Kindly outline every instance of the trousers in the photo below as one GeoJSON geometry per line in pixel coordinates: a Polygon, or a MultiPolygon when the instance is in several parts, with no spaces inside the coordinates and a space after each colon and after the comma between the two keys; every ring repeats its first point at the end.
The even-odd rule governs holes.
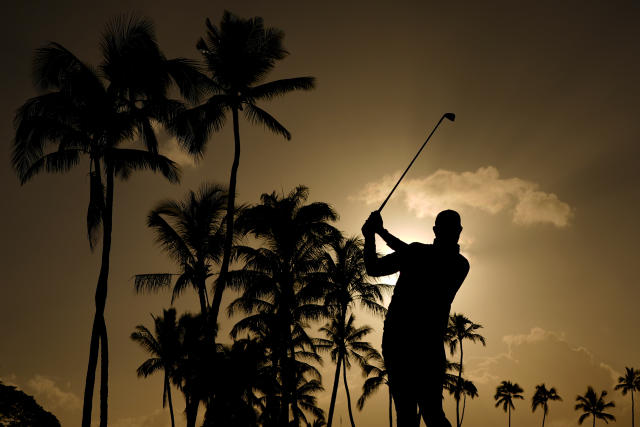
{"type": "Polygon", "coordinates": [[[419,427],[418,408],[427,427],[452,427],[442,408],[443,397],[442,393],[446,367],[446,359],[443,341],[443,337],[427,337],[415,346],[408,347],[408,343],[415,343],[415,335],[411,337],[385,330],[383,335],[382,350],[390,387],[396,410],[397,418],[397,427],[419,427]]]}

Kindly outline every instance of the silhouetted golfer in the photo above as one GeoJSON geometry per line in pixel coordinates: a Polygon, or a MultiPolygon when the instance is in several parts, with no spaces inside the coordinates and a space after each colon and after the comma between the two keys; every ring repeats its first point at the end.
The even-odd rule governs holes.
{"type": "Polygon", "coordinates": [[[446,210],[437,215],[434,228],[435,238],[433,244],[412,243],[407,245],[384,229],[381,214],[377,211],[373,212],[362,227],[365,243],[364,253],[367,272],[372,276],[383,276],[400,272],[384,325],[382,349],[396,410],[398,427],[414,427],[418,425],[417,406],[419,406],[427,427],[451,427],[442,408],[442,390],[446,367],[446,360],[443,342],[449,316],[451,303],[469,271],[469,263],[459,252],[458,241],[462,228],[459,214],[452,210],[446,210]],[[379,259],[376,253],[375,236],[377,232],[394,252],[379,259]]]}

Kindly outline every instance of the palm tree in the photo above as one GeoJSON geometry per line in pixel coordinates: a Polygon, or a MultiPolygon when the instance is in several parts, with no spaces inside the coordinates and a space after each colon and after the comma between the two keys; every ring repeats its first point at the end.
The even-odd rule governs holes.
{"type": "Polygon", "coordinates": [[[618,378],[618,383],[615,387],[615,390],[621,390],[622,394],[626,395],[629,391],[631,396],[632,410],[632,427],[635,427],[634,410],[634,391],[640,391],[640,371],[633,368],[625,367],[625,375],[618,378]]]}
{"type": "MultiPolygon", "coordinates": [[[[474,332],[483,327],[479,324],[475,324],[465,316],[459,313],[453,313],[449,318],[446,334],[446,340],[448,341],[452,357],[459,346],[460,352],[460,357],[458,377],[458,384],[463,384],[462,380],[463,360],[463,342],[465,339],[472,342],[479,342],[486,347],[486,342],[483,336],[474,332]]],[[[459,406],[460,401],[459,386],[454,394],[456,402],[456,426],[460,427],[462,423],[459,406]]]]}
{"type": "Polygon", "coordinates": [[[545,420],[548,413],[548,401],[562,401],[562,399],[557,393],[556,389],[553,386],[551,389],[547,389],[544,383],[536,386],[536,390],[532,398],[532,412],[535,412],[538,406],[542,407],[543,411],[542,427],[544,427],[545,420]]]}
{"type": "MultiPolygon", "coordinates": [[[[464,418],[466,407],[466,400],[467,396],[473,399],[478,396],[477,388],[473,382],[460,376],[457,374],[454,375],[447,373],[445,377],[443,388],[447,390],[451,395],[463,397],[463,403],[460,415],[460,424],[462,424],[464,418]]],[[[459,364],[447,361],[447,370],[451,369],[459,372],[459,364]]]]}
{"type": "Polygon", "coordinates": [[[159,49],[151,23],[147,19],[121,17],[113,20],[108,24],[101,43],[103,58],[99,74],[60,44],[51,43],[35,51],[34,73],[38,88],[45,93],[28,100],[17,112],[15,117],[16,135],[14,141],[12,163],[23,185],[39,172],[66,172],[79,163],[82,155],[89,159],[90,191],[87,225],[91,248],[97,242],[98,227],[102,226],[102,249],[101,264],[95,296],[96,310],[91,334],[89,360],[85,386],[82,427],[88,427],[91,420],[92,400],[99,349],[101,351],[100,426],[105,427],[107,423],[108,371],[108,350],[106,325],[104,319],[109,271],[114,193],[114,177],[127,179],[134,170],[149,169],[160,173],[173,183],[179,181],[179,170],[172,161],[158,154],[158,144],[151,122],[167,123],[181,108],[182,103],[165,98],[172,79],[178,83],[183,95],[193,98],[197,92],[186,77],[194,75],[195,71],[189,62],[183,59],[167,60],[159,49]],[[122,143],[135,140],[142,143],[145,149],[121,148],[122,143]]]}
{"type": "Polygon", "coordinates": [[[508,423],[509,427],[511,426],[511,410],[516,408],[513,403],[514,399],[523,399],[523,396],[519,393],[523,393],[523,389],[516,383],[512,383],[509,381],[502,381],[500,385],[496,389],[496,393],[494,397],[496,401],[496,407],[502,405],[505,412],[508,412],[508,423]]]}
{"type": "Polygon", "coordinates": [[[211,95],[204,103],[190,110],[174,123],[173,130],[192,153],[201,154],[212,131],[221,129],[225,121],[225,115],[229,110],[232,114],[234,141],[234,157],[229,180],[228,193],[226,237],[220,272],[211,306],[211,313],[214,323],[217,318],[228,274],[234,230],[236,183],[240,154],[239,111],[243,111],[246,118],[254,124],[259,124],[289,140],[291,136],[288,130],[267,112],[256,105],[257,101],[272,99],[296,90],[311,90],[314,86],[314,77],[300,77],[261,83],[267,73],[273,69],[277,61],[285,58],[288,53],[282,45],[284,34],[281,30],[264,26],[262,18],[242,19],[225,10],[219,28],[206,19],[207,35],[199,40],[196,47],[202,54],[211,77],[201,81],[211,95]]]}
{"type": "Polygon", "coordinates": [[[367,377],[363,385],[363,392],[357,402],[357,406],[359,410],[362,410],[364,404],[382,385],[386,385],[388,393],[388,403],[389,423],[389,427],[393,427],[393,420],[392,416],[393,412],[393,402],[389,384],[387,371],[383,360],[379,360],[379,366],[366,363],[363,369],[367,377]]]}
{"type": "Polygon", "coordinates": [[[351,313],[345,323],[343,320],[340,312],[336,312],[336,317],[332,318],[329,323],[325,324],[320,330],[328,339],[318,338],[316,341],[316,345],[320,350],[329,351],[332,361],[336,363],[336,368],[329,412],[328,427],[332,426],[332,417],[336,398],[340,372],[342,367],[343,379],[347,400],[349,416],[352,427],[355,427],[351,406],[351,402],[346,373],[347,369],[351,367],[351,359],[355,359],[360,365],[364,369],[367,364],[367,360],[371,358],[382,359],[376,350],[372,347],[370,343],[361,340],[373,330],[370,326],[354,327],[355,316],[351,313]]]}
{"type": "Polygon", "coordinates": [[[206,286],[206,280],[213,275],[212,264],[220,262],[224,238],[224,224],[223,220],[227,196],[222,187],[211,184],[203,184],[198,192],[190,191],[183,201],[167,200],[161,202],[150,212],[146,224],[156,232],[156,241],[161,247],[179,266],[180,274],[160,273],[135,275],[135,288],[137,292],[154,291],[171,286],[174,276],[178,276],[174,282],[171,303],[189,286],[195,289],[199,298],[202,316],[207,316],[209,301],[206,286]]]}
{"type": "MultiPolygon", "coordinates": [[[[281,425],[288,420],[290,406],[296,423],[300,423],[296,410],[296,348],[313,350],[313,342],[305,332],[306,322],[319,319],[326,314],[326,309],[320,303],[323,296],[322,289],[311,284],[312,276],[324,267],[323,255],[328,244],[336,238],[338,232],[328,221],[336,221],[337,215],[329,205],[319,202],[304,204],[308,196],[308,188],[300,186],[282,198],[274,193],[261,195],[261,204],[246,209],[238,218],[238,229],[254,236],[263,247],[237,246],[235,250],[240,261],[244,262],[244,268],[230,273],[229,285],[242,291],[242,295],[229,306],[229,315],[239,310],[250,315],[235,324],[232,334],[237,334],[245,330],[263,333],[269,347],[272,366],[282,380],[282,394],[278,418],[282,421],[275,425],[281,425]],[[295,336],[300,337],[296,343],[295,336]]],[[[268,405],[267,412],[273,416],[274,398],[268,405]]]]}
{"type": "Polygon", "coordinates": [[[294,408],[298,415],[293,417],[299,420],[295,427],[306,426],[310,424],[307,413],[313,417],[314,423],[325,423],[325,417],[324,412],[317,404],[317,397],[314,395],[324,391],[321,381],[320,373],[315,369],[309,369],[310,365],[301,364],[298,368],[298,372],[296,384],[296,404],[294,408]],[[308,373],[310,373],[310,378],[306,378],[308,373]]]}
{"type": "Polygon", "coordinates": [[[204,316],[186,313],[181,316],[178,323],[181,333],[181,355],[176,372],[176,377],[180,383],[180,389],[183,393],[185,398],[186,427],[195,427],[200,403],[207,400],[211,390],[211,385],[215,376],[215,364],[211,362],[216,360],[216,349],[207,329],[207,324],[204,316]]]}
{"type": "Polygon", "coordinates": [[[136,331],[131,334],[131,339],[141,345],[152,357],[148,359],[139,366],[137,370],[138,377],[146,377],[159,371],[164,371],[163,401],[162,403],[164,408],[168,399],[172,427],[175,427],[173,408],[170,383],[175,377],[176,370],[180,357],[180,332],[176,320],[176,312],[173,308],[168,310],[164,310],[163,316],[159,317],[152,316],[155,326],[155,335],[143,325],[136,326],[136,331]]]}
{"type": "Polygon", "coordinates": [[[583,396],[579,395],[576,398],[575,411],[581,410],[583,411],[578,420],[580,426],[587,417],[592,416],[593,418],[593,426],[595,427],[596,419],[603,419],[607,423],[610,421],[615,421],[615,416],[605,412],[606,409],[615,407],[615,403],[612,401],[607,403],[604,398],[608,395],[604,389],[599,397],[592,387],[588,386],[587,392],[583,396]]]}
{"type": "Polygon", "coordinates": [[[255,393],[262,390],[266,377],[264,368],[267,364],[266,349],[263,343],[256,339],[250,338],[235,340],[232,345],[217,344],[218,350],[214,362],[215,380],[211,385],[212,392],[209,397],[203,426],[258,427],[258,412],[262,407],[259,396],[255,393]]]}
{"type": "MultiPolygon", "coordinates": [[[[325,253],[325,265],[322,271],[316,274],[313,284],[326,288],[326,294],[324,300],[331,319],[331,327],[337,334],[331,337],[344,340],[348,322],[348,312],[353,310],[356,303],[376,315],[382,316],[387,312],[382,303],[382,290],[389,290],[390,286],[384,284],[372,283],[367,280],[363,254],[362,241],[355,237],[347,239],[341,237],[331,243],[331,252],[325,253]]],[[[332,359],[337,362],[329,412],[328,427],[331,427],[332,423],[339,378],[340,366],[344,361],[342,353],[337,359],[333,359],[333,352],[332,359]]],[[[346,343],[340,342],[333,342],[337,347],[344,349],[346,343]]]]}

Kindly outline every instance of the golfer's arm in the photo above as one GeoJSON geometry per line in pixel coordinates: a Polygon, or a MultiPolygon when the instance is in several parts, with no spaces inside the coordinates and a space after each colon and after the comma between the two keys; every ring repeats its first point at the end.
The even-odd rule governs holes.
{"type": "Polygon", "coordinates": [[[395,251],[399,251],[407,248],[409,245],[398,238],[394,236],[385,229],[384,229],[378,233],[388,246],[395,251]]]}
{"type": "Polygon", "coordinates": [[[396,252],[385,256],[381,258],[378,257],[376,252],[375,235],[373,234],[365,236],[364,255],[365,267],[369,276],[376,277],[390,275],[399,271],[399,259],[396,252]]]}

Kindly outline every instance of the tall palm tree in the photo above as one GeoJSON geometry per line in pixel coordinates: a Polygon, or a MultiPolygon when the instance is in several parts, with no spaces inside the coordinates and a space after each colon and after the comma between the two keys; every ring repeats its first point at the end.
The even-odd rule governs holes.
{"type": "Polygon", "coordinates": [[[326,312],[321,300],[324,295],[321,289],[311,285],[312,276],[324,267],[323,255],[328,245],[339,233],[329,222],[336,220],[337,215],[329,205],[319,202],[305,204],[308,197],[308,188],[299,186],[287,195],[280,197],[275,193],[262,195],[260,204],[246,209],[238,218],[238,229],[256,238],[261,247],[237,246],[235,250],[239,259],[244,265],[243,269],[231,272],[228,284],[242,291],[242,295],[229,306],[229,314],[240,311],[251,315],[237,322],[233,332],[238,333],[244,330],[263,331],[271,349],[272,364],[282,380],[283,389],[279,412],[280,425],[288,420],[291,408],[295,423],[299,423],[296,410],[296,348],[313,348],[312,341],[305,332],[306,322],[320,319],[326,312]],[[300,338],[297,344],[294,338],[297,334],[300,338]]]}
{"type": "Polygon", "coordinates": [[[542,407],[543,411],[542,427],[544,427],[546,417],[548,413],[548,401],[562,401],[562,398],[558,394],[554,387],[547,389],[544,383],[536,386],[536,390],[532,398],[532,412],[536,411],[537,407],[542,407]]]}
{"type": "MultiPolygon", "coordinates": [[[[348,328],[348,313],[353,311],[356,303],[378,316],[382,316],[387,312],[382,303],[382,291],[388,291],[390,286],[384,284],[369,282],[367,278],[363,254],[362,241],[355,237],[346,239],[341,236],[331,243],[331,251],[325,254],[325,265],[322,271],[316,274],[314,283],[327,289],[323,304],[327,307],[331,323],[331,329],[337,334],[332,334],[330,339],[345,339],[348,328]]],[[[337,362],[329,412],[328,427],[332,424],[339,379],[340,366],[344,362],[342,354],[336,359],[331,359],[337,362]]],[[[344,348],[346,343],[335,342],[336,348],[344,348]]]]}
{"type": "Polygon", "coordinates": [[[505,412],[508,412],[508,426],[511,427],[511,409],[515,410],[514,399],[523,399],[522,393],[523,389],[516,383],[512,383],[509,381],[502,381],[500,385],[496,389],[496,393],[494,397],[496,401],[496,407],[502,405],[505,412]]]}
{"type": "Polygon", "coordinates": [[[156,241],[161,247],[179,266],[180,274],[160,273],[135,275],[135,288],[137,292],[154,291],[171,286],[174,277],[177,276],[173,288],[171,303],[187,288],[191,286],[197,292],[202,315],[207,317],[209,301],[206,285],[207,279],[213,275],[212,266],[220,262],[224,239],[224,217],[227,195],[222,187],[212,184],[203,184],[198,192],[190,191],[183,201],[166,200],[159,203],[148,215],[147,225],[155,231],[156,241]]]}
{"type": "Polygon", "coordinates": [[[595,427],[596,419],[603,419],[608,425],[608,421],[615,421],[615,416],[605,412],[606,409],[615,407],[615,403],[612,401],[607,403],[605,399],[608,393],[604,389],[599,397],[592,387],[588,386],[587,392],[583,395],[577,395],[576,400],[575,411],[581,410],[583,412],[578,419],[578,423],[581,425],[585,419],[592,415],[593,419],[593,426],[595,427]]]}
{"type": "Polygon", "coordinates": [[[625,375],[618,378],[618,383],[615,387],[615,390],[621,390],[622,395],[626,395],[629,391],[631,396],[632,410],[632,427],[635,427],[634,402],[634,391],[640,391],[640,371],[633,368],[625,367],[625,375]]]}
{"type": "Polygon", "coordinates": [[[382,385],[386,385],[388,394],[388,405],[389,427],[393,427],[393,401],[390,389],[387,371],[383,360],[380,360],[378,364],[366,364],[363,369],[367,377],[363,385],[363,390],[361,395],[357,402],[357,406],[359,410],[362,410],[364,404],[382,385]]]}
{"type": "Polygon", "coordinates": [[[234,219],[236,184],[240,155],[239,110],[251,123],[263,125],[269,130],[290,140],[291,134],[278,120],[257,105],[256,101],[269,100],[296,90],[311,90],[314,86],[314,77],[290,78],[263,83],[264,76],[275,67],[276,62],[285,58],[288,53],[284,48],[282,42],[284,34],[281,30],[264,26],[262,18],[241,19],[226,10],[218,27],[206,19],[207,35],[199,40],[196,46],[203,56],[211,77],[200,81],[200,87],[205,87],[211,96],[203,103],[188,111],[174,123],[173,130],[192,153],[201,155],[211,132],[220,130],[224,125],[226,114],[230,111],[232,116],[234,140],[234,155],[228,188],[229,194],[227,209],[227,231],[222,262],[211,306],[211,314],[214,322],[217,318],[228,274],[234,230],[234,219]]]}
{"type": "Polygon", "coordinates": [[[330,352],[331,360],[336,364],[336,368],[331,399],[328,426],[332,426],[332,419],[339,382],[340,371],[342,367],[343,379],[347,400],[349,416],[352,427],[355,427],[352,411],[350,395],[346,373],[347,369],[351,367],[351,359],[355,359],[363,369],[367,366],[367,361],[372,358],[381,359],[381,357],[368,341],[363,341],[364,337],[373,330],[368,326],[354,327],[355,316],[351,313],[345,323],[343,320],[340,312],[335,312],[336,316],[323,326],[320,330],[327,338],[318,338],[315,345],[321,350],[330,352]]]}
{"type": "Polygon", "coordinates": [[[106,324],[104,319],[109,271],[115,176],[126,180],[134,170],[149,169],[160,173],[173,183],[179,181],[179,170],[172,161],[158,154],[158,145],[152,122],[167,123],[182,107],[182,103],[166,98],[169,85],[175,80],[185,97],[195,98],[198,91],[189,82],[195,71],[189,61],[182,59],[167,60],[159,49],[151,23],[147,19],[120,17],[108,22],[101,44],[103,59],[98,71],[80,60],[61,44],[51,43],[35,51],[34,72],[37,88],[45,93],[28,100],[17,112],[15,117],[16,135],[14,140],[12,164],[23,184],[40,172],[66,172],[79,163],[83,155],[89,160],[90,192],[87,224],[91,248],[97,242],[98,228],[102,227],[102,257],[95,297],[96,310],[91,334],[88,369],[85,386],[82,427],[88,427],[91,421],[92,400],[99,349],[101,354],[100,425],[105,427],[107,423],[108,369],[108,352],[106,324]],[[140,142],[145,149],[121,148],[123,142],[140,142]]]}
{"type": "Polygon", "coordinates": [[[180,358],[180,330],[176,321],[176,312],[174,308],[163,311],[163,316],[158,317],[152,316],[155,324],[155,334],[142,325],[136,326],[135,331],[131,335],[131,339],[139,344],[152,356],[140,365],[137,370],[138,377],[146,377],[159,371],[164,371],[163,401],[162,403],[164,408],[168,399],[172,427],[175,427],[173,407],[170,383],[175,379],[177,366],[180,358]]]}
{"type": "MultiPolygon", "coordinates": [[[[463,355],[463,341],[466,340],[473,342],[479,342],[486,347],[486,342],[483,336],[476,332],[476,331],[483,327],[479,324],[474,323],[461,313],[454,313],[450,315],[446,333],[446,340],[448,341],[451,355],[453,356],[458,347],[460,351],[460,357],[458,377],[458,384],[462,385],[463,355]]],[[[462,423],[459,406],[461,394],[458,392],[462,390],[459,386],[454,394],[456,402],[456,426],[460,427],[462,423]]]]}

